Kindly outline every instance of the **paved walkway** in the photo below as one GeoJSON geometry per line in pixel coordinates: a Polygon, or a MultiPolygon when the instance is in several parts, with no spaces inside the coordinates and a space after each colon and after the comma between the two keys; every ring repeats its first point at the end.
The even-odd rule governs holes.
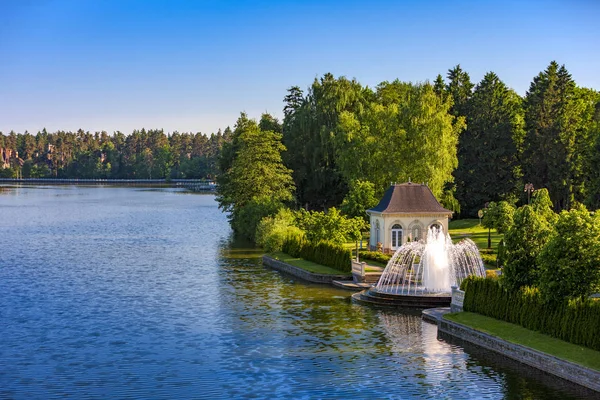
{"type": "Polygon", "coordinates": [[[439,308],[434,308],[426,309],[422,311],[422,318],[430,322],[437,323],[438,323],[442,320],[442,316],[445,314],[450,313],[450,307],[441,307],[439,308]]]}
{"type": "Polygon", "coordinates": [[[355,291],[360,291],[371,288],[373,284],[369,283],[356,283],[353,281],[349,281],[336,280],[332,281],[333,286],[339,287],[343,289],[355,291]]]}

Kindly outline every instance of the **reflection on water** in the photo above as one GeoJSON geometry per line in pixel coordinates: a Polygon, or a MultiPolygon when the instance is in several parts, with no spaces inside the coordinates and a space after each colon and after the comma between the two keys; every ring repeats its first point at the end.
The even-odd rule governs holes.
{"type": "Polygon", "coordinates": [[[144,190],[137,188],[94,188],[68,187],[14,188],[0,198],[0,338],[0,398],[124,397],[147,398],[490,398],[575,398],[586,394],[568,385],[554,386],[531,370],[500,362],[492,357],[437,338],[437,328],[414,315],[372,309],[350,303],[348,292],[321,285],[303,283],[260,265],[260,251],[232,240],[225,216],[219,212],[212,195],[185,195],[177,190],[144,190]]]}

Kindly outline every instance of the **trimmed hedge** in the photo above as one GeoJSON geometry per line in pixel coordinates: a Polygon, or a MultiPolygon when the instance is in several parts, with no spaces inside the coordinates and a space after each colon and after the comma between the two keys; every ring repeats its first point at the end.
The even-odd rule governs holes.
{"type": "Polygon", "coordinates": [[[289,237],[284,243],[282,247],[283,252],[293,257],[297,257],[336,269],[347,274],[351,272],[351,251],[341,246],[336,245],[323,241],[315,244],[298,237],[289,237]]]}
{"type": "Polygon", "coordinates": [[[371,251],[359,251],[359,259],[363,261],[363,259],[376,261],[385,264],[387,264],[390,259],[391,259],[391,255],[382,253],[381,252],[371,251]]]}
{"type": "Polygon", "coordinates": [[[526,287],[512,293],[506,290],[497,279],[489,279],[469,277],[460,285],[465,289],[464,310],[477,313],[508,322],[520,325],[528,329],[540,332],[568,342],[600,351],[600,336],[597,331],[600,326],[600,302],[589,299],[584,301],[578,300],[572,300],[552,307],[543,302],[538,289],[526,287]]]}

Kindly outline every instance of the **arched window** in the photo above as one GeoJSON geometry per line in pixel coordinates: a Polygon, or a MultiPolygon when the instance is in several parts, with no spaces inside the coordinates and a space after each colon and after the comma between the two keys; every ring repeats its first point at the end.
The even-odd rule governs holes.
{"type": "Polygon", "coordinates": [[[380,225],[379,220],[376,221],[375,232],[376,240],[375,245],[377,245],[377,243],[380,243],[380,225]]]}
{"type": "Polygon", "coordinates": [[[400,224],[394,224],[391,229],[391,244],[390,249],[395,250],[401,246],[402,244],[402,240],[403,230],[400,224]]]}
{"type": "Polygon", "coordinates": [[[418,241],[422,239],[424,239],[423,234],[423,227],[422,223],[418,220],[414,220],[410,225],[408,230],[411,236],[411,240],[414,241],[418,241]]]}
{"type": "Polygon", "coordinates": [[[430,229],[435,229],[439,232],[443,232],[443,228],[441,224],[436,222],[430,225],[430,229]]]}
{"type": "Polygon", "coordinates": [[[421,239],[422,231],[421,233],[421,228],[419,225],[415,225],[412,229],[412,235],[413,241],[417,241],[421,239]]]}

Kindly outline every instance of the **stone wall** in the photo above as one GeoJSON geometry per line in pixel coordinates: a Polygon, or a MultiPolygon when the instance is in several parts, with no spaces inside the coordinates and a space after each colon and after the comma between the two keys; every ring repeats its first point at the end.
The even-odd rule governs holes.
{"type": "Polygon", "coordinates": [[[341,273],[338,275],[331,275],[315,274],[275,259],[266,255],[262,257],[263,264],[272,268],[295,276],[306,281],[316,283],[324,283],[331,284],[333,280],[350,280],[352,279],[351,275],[341,273]]]}
{"type": "Polygon", "coordinates": [[[438,325],[439,332],[455,337],[482,347],[559,377],[596,391],[600,392],[600,372],[586,368],[570,362],[562,360],[550,355],[516,344],[511,343],[488,334],[478,331],[466,326],[445,319],[441,319],[438,325]]]}

